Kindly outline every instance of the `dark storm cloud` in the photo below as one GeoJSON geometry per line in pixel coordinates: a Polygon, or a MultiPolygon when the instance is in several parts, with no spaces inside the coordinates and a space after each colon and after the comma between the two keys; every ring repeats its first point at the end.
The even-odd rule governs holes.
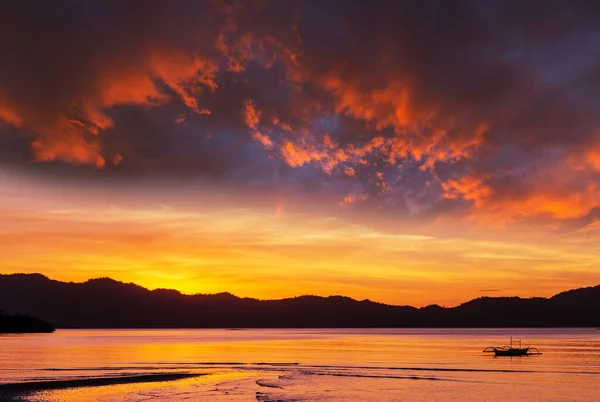
{"type": "Polygon", "coordinates": [[[95,166],[127,176],[148,173],[192,177],[209,175],[224,183],[237,180],[279,188],[299,183],[295,190],[309,197],[316,192],[300,190],[308,183],[318,193],[334,193],[342,207],[378,208],[413,217],[473,214],[491,215],[503,219],[578,219],[589,215],[599,200],[600,141],[598,137],[600,97],[599,41],[600,8],[595,2],[425,1],[267,1],[231,2],[217,0],[209,2],[54,2],[14,1],[1,4],[0,112],[2,144],[12,150],[0,153],[5,163],[23,164],[29,160],[95,166]]]}

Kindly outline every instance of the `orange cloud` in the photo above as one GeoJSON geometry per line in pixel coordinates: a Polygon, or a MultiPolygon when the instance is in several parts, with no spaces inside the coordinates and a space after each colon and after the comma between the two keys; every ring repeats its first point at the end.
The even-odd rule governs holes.
{"type": "MultiPolygon", "coordinates": [[[[218,67],[215,63],[196,56],[175,52],[170,53],[154,51],[149,54],[143,65],[106,65],[95,86],[96,92],[72,101],[75,117],[58,116],[54,123],[46,123],[41,130],[36,122],[23,121],[24,125],[31,125],[40,137],[32,143],[32,153],[38,161],[47,161],[60,160],[77,164],[88,164],[103,168],[105,159],[101,156],[101,142],[97,139],[86,139],[86,132],[95,136],[114,125],[112,119],[105,114],[104,109],[125,104],[148,106],[162,105],[172,99],[159,85],[164,85],[176,93],[187,107],[194,112],[201,114],[210,114],[209,110],[198,105],[196,97],[203,88],[213,91],[217,88],[214,78],[218,67]]],[[[17,115],[2,113],[10,118],[13,123],[21,121],[16,119],[17,115]]],[[[74,113],[69,110],[65,110],[65,116],[74,113]]]]}
{"type": "Polygon", "coordinates": [[[247,100],[245,104],[245,119],[247,126],[253,129],[257,129],[260,119],[261,112],[257,110],[254,104],[251,100],[247,100]]]}
{"type": "Polygon", "coordinates": [[[16,126],[20,126],[22,124],[22,120],[20,116],[9,103],[0,96],[0,120],[2,120],[9,124],[16,126]]]}
{"type": "Polygon", "coordinates": [[[283,140],[280,148],[280,152],[283,159],[289,166],[296,167],[311,163],[316,163],[326,174],[331,174],[334,169],[350,159],[350,154],[345,150],[331,140],[330,136],[324,134],[322,143],[318,143],[316,139],[310,136],[306,133],[295,142],[285,139],[283,140]]]}
{"type": "Polygon", "coordinates": [[[263,144],[264,148],[271,148],[273,144],[271,140],[268,135],[262,133],[258,128],[261,116],[261,112],[256,108],[254,104],[251,100],[247,100],[244,105],[244,115],[246,124],[250,129],[252,137],[256,140],[263,144]]]}
{"type": "MultiPolygon", "coordinates": [[[[412,95],[414,89],[408,80],[404,82],[392,81],[383,89],[367,89],[359,90],[359,85],[351,80],[345,80],[333,74],[328,75],[323,79],[312,75],[296,60],[293,65],[288,65],[288,83],[293,84],[311,83],[334,95],[335,113],[348,115],[354,118],[366,121],[372,129],[379,131],[389,127],[393,128],[396,135],[390,138],[374,136],[361,145],[350,143],[344,146],[321,143],[315,140],[314,135],[308,133],[308,127],[314,122],[315,116],[308,111],[320,110],[317,104],[307,103],[294,108],[294,112],[304,123],[295,128],[277,118],[272,119],[273,125],[289,133],[295,133],[296,137],[288,137],[281,143],[281,155],[288,164],[295,167],[310,163],[319,164],[324,171],[329,172],[341,162],[346,161],[358,164],[366,164],[365,157],[377,152],[379,157],[391,165],[395,165],[410,157],[422,162],[421,170],[432,169],[436,160],[452,162],[462,157],[470,157],[484,142],[484,135],[489,129],[489,124],[481,122],[463,128],[454,117],[447,117],[441,114],[437,105],[433,104],[417,106],[412,95]],[[454,134],[458,130],[460,135],[454,134]]],[[[247,118],[246,123],[252,130],[254,138],[265,144],[266,140],[257,127],[260,122],[247,118]]],[[[280,47],[280,58],[286,57],[280,47]]],[[[273,137],[267,142],[272,145],[273,137]]]]}
{"type": "Polygon", "coordinates": [[[600,194],[600,186],[596,183],[591,182],[585,190],[581,192],[571,192],[559,189],[551,189],[547,191],[540,190],[539,192],[533,194],[522,201],[508,202],[501,203],[494,208],[498,210],[505,209],[505,214],[509,214],[513,216],[525,216],[548,215],[560,219],[576,218],[584,216],[593,208],[599,206],[600,194]]]}
{"type": "Polygon", "coordinates": [[[323,155],[310,145],[304,144],[296,144],[285,139],[281,147],[281,154],[289,166],[296,167],[302,166],[313,161],[320,161],[323,157],[323,155]]]}
{"type": "Polygon", "coordinates": [[[461,197],[466,200],[475,202],[475,205],[482,205],[490,195],[492,193],[491,188],[487,185],[483,179],[470,176],[466,176],[459,179],[451,179],[441,184],[444,191],[444,197],[450,199],[457,199],[461,197]]]}
{"type": "Polygon", "coordinates": [[[364,201],[368,199],[369,195],[365,193],[354,193],[344,196],[344,197],[338,204],[339,206],[344,207],[348,206],[357,202],[358,201],[364,201]]]}
{"type": "Polygon", "coordinates": [[[410,101],[411,88],[408,82],[400,84],[393,83],[383,90],[375,90],[361,91],[358,84],[352,81],[344,80],[333,74],[324,78],[322,85],[328,91],[337,96],[336,113],[344,113],[362,119],[373,122],[377,131],[389,126],[394,127],[399,133],[405,128],[415,126],[417,117],[410,101]]]}
{"type": "Polygon", "coordinates": [[[130,104],[144,105],[149,106],[155,104],[161,104],[166,102],[170,98],[165,94],[160,92],[153,81],[151,76],[139,70],[135,71],[108,71],[100,78],[98,83],[99,91],[97,98],[93,98],[89,100],[90,105],[96,103],[101,107],[108,107],[117,105],[130,104]]]}
{"type": "Polygon", "coordinates": [[[215,75],[218,70],[218,66],[215,61],[193,55],[189,55],[179,52],[174,53],[172,52],[167,53],[155,52],[149,56],[149,65],[155,76],[161,80],[178,94],[186,105],[192,110],[202,114],[210,113],[207,109],[198,107],[196,96],[202,88],[207,88],[212,91],[217,90],[217,85],[215,81],[215,75]]]}
{"type": "Polygon", "coordinates": [[[113,160],[113,164],[116,166],[120,164],[123,160],[122,154],[118,153],[114,156],[113,160]]]}
{"type": "Polygon", "coordinates": [[[600,184],[590,181],[584,190],[566,190],[568,178],[556,174],[546,178],[548,183],[538,183],[526,193],[516,197],[503,197],[500,189],[494,189],[489,183],[487,178],[478,178],[474,176],[467,176],[457,179],[451,179],[442,183],[445,198],[452,199],[462,199],[473,202],[474,210],[471,217],[482,219],[488,223],[491,219],[504,223],[520,217],[530,217],[547,216],[557,219],[581,218],[600,203],[600,184]]]}
{"type": "MultiPolygon", "coordinates": [[[[277,39],[276,35],[266,34],[259,35],[240,27],[247,24],[252,18],[249,13],[253,5],[243,2],[238,2],[234,4],[224,4],[220,1],[214,1],[213,4],[219,12],[226,16],[224,25],[221,29],[220,33],[215,42],[215,47],[226,59],[226,71],[237,73],[245,72],[250,62],[257,62],[264,68],[270,68],[276,60],[282,61],[287,65],[288,81],[293,82],[301,81],[302,72],[297,69],[299,50],[294,49],[284,42],[277,39]]],[[[296,31],[294,37],[296,45],[300,45],[301,41],[296,31]]]]}
{"type": "Polygon", "coordinates": [[[600,172],[600,145],[597,145],[583,154],[583,159],[581,155],[577,155],[572,164],[574,168],[581,169],[582,167],[582,160],[589,166],[595,170],[600,172]]]}
{"type": "Polygon", "coordinates": [[[52,129],[46,131],[44,136],[34,141],[31,145],[32,151],[36,160],[43,162],[62,160],[70,163],[84,165],[92,165],[102,169],[105,165],[105,160],[100,154],[100,146],[98,142],[93,140],[89,141],[84,140],[83,135],[84,129],[78,124],[61,117],[52,129]]]}

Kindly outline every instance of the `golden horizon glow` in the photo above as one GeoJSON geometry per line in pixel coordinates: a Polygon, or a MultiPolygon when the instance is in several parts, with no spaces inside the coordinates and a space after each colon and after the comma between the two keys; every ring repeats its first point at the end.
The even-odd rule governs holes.
{"type": "Polygon", "coordinates": [[[84,198],[76,197],[73,192],[48,191],[25,186],[25,193],[5,197],[0,218],[3,223],[0,236],[3,246],[3,273],[41,273],[55,280],[81,282],[91,278],[107,277],[153,289],[172,288],[188,294],[229,292],[241,297],[275,299],[310,294],[323,296],[340,295],[388,303],[421,306],[432,304],[452,306],[480,296],[548,296],[572,288],[594,285],[600,280],[596,271],[600,258],[592,246],[580,239],[564,239],[543,243],[395,233],[351,222],[341,217],[282,211],[280,204],[269,211],[206,203],[195,208],[181,208],[160,204],[141,207],[119,206],[115,200],[103,202],[92,201],[97,195],[90,193],[84,198]],[[43,200],[29,205],[16,199],[35,199],[34,191],[42,191],[43,200]]]}

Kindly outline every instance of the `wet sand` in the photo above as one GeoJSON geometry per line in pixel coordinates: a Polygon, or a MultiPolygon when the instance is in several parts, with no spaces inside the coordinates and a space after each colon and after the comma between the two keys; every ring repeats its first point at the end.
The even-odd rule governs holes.
{"type": "Polygon", "coordinates": [[[6,384],[0,384],[0,400],[17,401],[27,400],[29,395],[39,392],[84,387],[89,387],[106,386],[124,384],[147,383],[171,381],[197,377],[204,374],[182,373],[153,373],[146,374],[112,377],[90,378],[82,378],[65,380],[45,381],[36,381],[6,384]]]}

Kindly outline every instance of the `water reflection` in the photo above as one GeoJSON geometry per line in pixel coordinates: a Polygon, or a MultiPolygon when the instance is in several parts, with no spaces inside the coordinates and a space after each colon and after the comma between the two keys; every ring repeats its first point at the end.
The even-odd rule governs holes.
{"type": "Polygon", "coordinates": [[[185,391],[195,399],[203,396],[241,398],[263,398],[311,400],[347,397],[351,400],[365,397],[375,400],[401,395],[411,399],[416,396],[443,398],[438,400],[464,399],[511,400],[519,391],[538,401],[543,395],[554,400],[584,400],[600,392],[600,332],[593,329],[539,329],[407,330],[385,329],[335,330],[60,330],[53,334],[0,336],[0,383],[48,380],[126,376],[151,373],[186,372],[204,374],[199,377],[158,384],[126,384],[80,389],[75,396],[68,390],[45,392],[42,400],[76,400],[80,397],[111,400],[135,399],[142,392],[149,392],[160,400],[178,400],[173,396],[185,391]],[[504,344],[511,335],[539,348],[544,354],[540,356],[497,358],[480,352],[488,345],[504,344]]]}

